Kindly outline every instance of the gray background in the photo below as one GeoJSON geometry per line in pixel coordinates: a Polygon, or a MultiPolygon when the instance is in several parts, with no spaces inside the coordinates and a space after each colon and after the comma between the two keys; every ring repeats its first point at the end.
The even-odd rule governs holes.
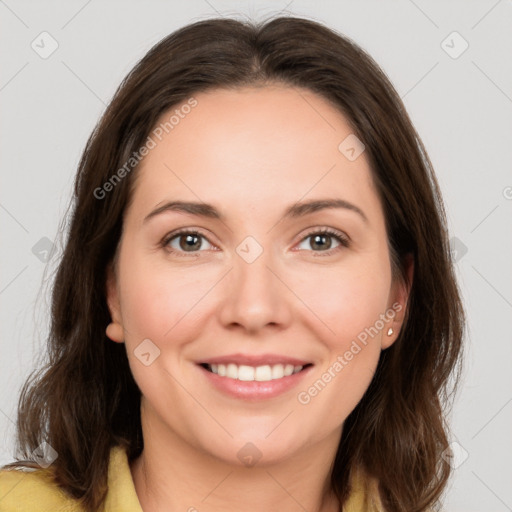
{"type": "Polygon", "coordinates": [[[456,512],[512,512],[512,374],[511,370],[512,284],[512,215],[512,1],[461,1],[391,0],[381,1],[223,1],[219,0],[169,1],[0,1],[0,55],[1,149],[0,230],[2,236],[0,286],[0,464],[12,460],[14,425],[19,388],[43,350],[48,326],[49,279],[59,257],[58,225],[67,208],[76,167],[87,138],[122,78],[153,44],[177,28],[196,20],[217,16],[261,18],[280,11],[314,18],[353,38],[379,62],[399,92],[435,166],[446,204],[452,245],[457,254],[457,271],[469,321],[464,379],[451,416],[455,472],[446,496],[445,510],[456,512]],[[44,60],[31,46],[33,40],[39,52],[51,50],[51,38],[39,35],[46,30],[57,43],[58,49],[44,60]],[[47,258],[54,242],[56,250],[47,258]]]}

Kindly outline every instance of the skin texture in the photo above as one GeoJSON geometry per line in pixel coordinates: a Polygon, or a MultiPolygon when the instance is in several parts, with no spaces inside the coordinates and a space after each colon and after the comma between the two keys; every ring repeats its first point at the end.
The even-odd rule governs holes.
{"type": "Polygon", "coordinates": [[[381,351],[396,341],[404,315],[408,291],[402,283],[392,283],[385,220],[364,153],[351,163],[337,147],[353,131],[343,116],[322,98],[309,91],[282,86],[218,90],[195,95],[198,105],[152,148],[139,167],[132,203],[127,207],[115,268],[109,272],[107,295],[112,321],[106,331],[112,341],[125,343],[132,373],[143,395],[141,412],[145,446],[142,454],[130,467],[143,510],[229,510],[329,511],[338,509],[328,489],[329,470],[337,449],[344,422],[370,384],[381,351]],[[273,399],[259,401],[230,398],[211,386],[197,365],[203,359],[234,353],[289,355],[312,362],[314,366],[297,387],[273,399]],[[396,302],[402,308],[307,405],[299,403],[297,393],[308,389],[347,350],[360,333],[374,324],[396,302]],[[299,218],[283,219],[285,209],[299,201],[342,198],[363,210],[369,222],[348,209],[326,209],[299,218]],[[226,218],[222,221],[169,210],[144,222],[145,216],[168,200],[195,201],[213,204],[226,218]],[[194,252],[185,252],[178,236],[164,249],[159,242],[179,227],[198,230],[205,238],[194,252]],[[248,264],[235,250],[248,235],[254,238],[264,250],[254,262],[248,264]],[[143,339],[151,339],[161,354],[147,367],[133,353],[143,339]],[[312,233],[329,227],[351,238],[349,248],[330,237],[316,250],[312,233]],[[246,467],[236,455],[249,441],[257,447],[262,456],[254,467],[246,467]]]}

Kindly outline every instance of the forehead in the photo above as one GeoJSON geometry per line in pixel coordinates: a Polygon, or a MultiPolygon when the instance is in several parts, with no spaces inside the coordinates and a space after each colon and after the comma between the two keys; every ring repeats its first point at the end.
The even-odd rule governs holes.
{"type": "Polygon", "coordinates": [[[192,108],[181,109],[186,102],[176,106],[162,116],[152,132],[155,146],[143,160],[138,170],[134,201],[152,207],[160,201],[177,198],[203,201],[218,205],[221,210],[229,204],[245,208],[295,202],[320,197],[339,197],[366,204],[368,209],[377,199],[371,177],[371,171],[364,153],[354,161],[349,161],[338,148],[341,142],[354,132],[344,115],[324,98],[308,90],[276,85],[257,88],[249,87],[232,90],[220,89],[194,94],[196,105],[192,108]]]}

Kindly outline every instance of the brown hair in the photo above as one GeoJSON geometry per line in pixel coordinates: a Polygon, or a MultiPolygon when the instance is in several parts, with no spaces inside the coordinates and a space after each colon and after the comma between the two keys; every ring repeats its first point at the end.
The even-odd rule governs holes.
{"type": "Polygon", "coordinates": [[[136,164],[101,200],[96,192],[139,150],[162,114],[195,94],[209,89],[280,84],[305,88],[330,101],[345,116],[357,137],[364,143],[385,216],[394,277],[406,280],[405,256],[413,255],[414,272],[404,324],[396,342],[381,354],[375,376],[361,401],[347,418],[332,470],[331,483],[342,507],[348,496],[351,471],[358,467],[379,481],[379,490],[384,509],[394,512],[416,512],[438,503],[450,474],[450,467],[440,455],[448,444],[447,409],[460,375],[461,348],[464,329],[464,314],[451,260],[444,207],[432,165],[396,91],[374,60],[351,40],[314,21],[291,17],[279,17],[260,23],[221,19],[204,20],[181,28],[155,45],[124,79],[88,141],[79,164],[73,198],[75,202],[64,251],[54,282],[47,365],[28,379],[21,392],[17,421],[19,451],[26,459],[45,440],[59,453],[51,467],[56,482],[90,512],[101,509],[106,495],[109,452],[114,444],[125,447],[131,460],[143,450],[140,414],[140,392],[130,372],[124,345],[109,341],[104,330],[111,320],[105,297],[106,271],[115,254],[121,232],[124,213],[133,191],[136,164]]]}

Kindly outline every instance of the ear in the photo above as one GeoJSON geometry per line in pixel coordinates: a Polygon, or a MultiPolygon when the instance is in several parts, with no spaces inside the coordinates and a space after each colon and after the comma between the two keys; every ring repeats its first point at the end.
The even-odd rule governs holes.
{"type": "Polygon", "coordinates": [[[414,258],[412,253],[408,253],[404,257],[403,263],[406,271],[407,283],[401,277],[393,284],[390,296],[390,301],[386,315],[388,319],[385,324],[382,335],[381,347],[383,351],[388,348],[395,342],[399,335],[403,324],[408,304],[410,290],[412,286],[414,271],[414,258]],[[388,336],[388,332],[391,327],[392,333],[388,336]]]}
{"type": "Polygon", "coordinates": [[[112,341],[120,343],[124,342],[124,333],[121,314],[118,285],[113,262],[112,262],[107,266],[106,279],[106,300],[112,321],[106,328],[106,334],[112,341]]]}

